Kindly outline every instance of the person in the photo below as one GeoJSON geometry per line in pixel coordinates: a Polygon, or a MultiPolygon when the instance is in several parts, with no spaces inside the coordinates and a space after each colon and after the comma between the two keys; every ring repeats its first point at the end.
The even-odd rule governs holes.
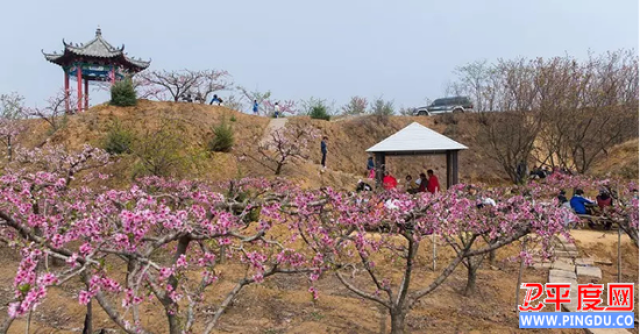
{"type": "Polygon", "coordinates": [[[184,101],[189,103],[193,102],[192,97],[190,93],[185,93],[182,98],[183,100],[184,101]]]}
{"type": "Polygon", "coordinates": [[[329,137],[325,136],[322,138],[321,145],[321,150],[322,158],[321,162],[323,169],[326,169],[326,164],[327,148],[327,144],[328,138],[329,137]]]}
{"type": "MultiPolygon", "coordinates": [[[[596,202],[602,213],[606,212],[605,211],[605,208],[614,206],[613,205],[613,203],[612,198],[607,190],[603,189],[602,189],[596,198],[596,202]]],[[[606,220],[605,225],[605,230],[610,230],[612,226],[612,222],[606,220]]]]}
{"type": "Polygon", "coordinates": [[[368,191],[372,191],[373,190],[371,186],[363,181],[361,180],[359,180],[357,185],[356,188],[356,192],[368,191]]]}
{"type": "Polygon", "coordinates": [[[210,101],[210,105],[213,105],[215,101],[218,105],[221,105],[222,101],[222,99],[221,99],[216,95],[218,94],[214,94],[212,100],[210,101]]]}
{"type": "Polygon", "coordinates": [[[405,191],[411,194],[413,194],[417,192],[417,186],[415,182],[414,183],[411,175],[406,175],[405,179],[405,183],[404,188],[405,186],[405,191]]]}
{"type": "Polygon", "coordinates": [[[418,192],[425,192],[427,191],[428,181],[427,177],[425,173],[420,173],[419,176],[420,176],[416,183],[418,186],[418,192]]]}
{"type": "Polygon", "coordinates": [[[613,206],[613,204],[612,199],[607,190],[602,189],[596,198],[596,202],[599,208],[603,211],[605,210],[605,207],[613,206]]]}
{"type": "Polygon", "coordinates": [[[388,209],[395,210],[399,209],[399,200],[390,198],[385,201],[384,206],[388,209]]]}
{"type": "Polygon", "coordinates": [[[563,190],[562,189],[559,193],[559,195],[557,196],[559,204],[562,207],[566,207],[571,208],[569,201],[566,196],[566,192],[563,190]]]}
{"type": "Polygon", "coordinates": [[[484,197],[478,194],[478,192],[477,188],[469,184],[468,189],[468,193],[471,198],[476,200],[476,204],[477,208],[482,208],[485,206],[495,206],[497,205],[495,201],[491,198],[488,197],[484,197]]]}
{"type": "Polygon", "coordinates": [[[517,171],[518,181],[521,182],[525,179],[525,177],[527,174],[527,166],[525,162],[523,161],[521,161],[517,166],[517,171]]]}
{"type": "Polygon", "coordinates": [[[383,188],[386,190],[396,189],[398,183],[396,178],[391,175],[389,171],[385,171],[385,175],[383,179],[383,188]]]}
{"type": "Polygon", "coordinates": [[[374,179],[375,177],[375,165],[374,161],[372,156],[368,157],[367,166],[368,176],[370,179],[374,179]]]}
{"type": "Polygon", "coordinates": [[[632,189],[633,198],[637,200],[639,199],[639,196],[638,189],[632,189]]]}
{"type": "Polygon", "coordinates": [[[276,102],[274,106],[274,112],[275,118],[279,118],[280,110],[280,105],[279,107],[278,102],[276,102]]]}
{"type": "Polygon", "coordinates": [[[254,114],[254,115],[258,115],[259,107],[259,105],[256,99],[254,99],[254,101],[252,110],[254,114]]]}
{"type": "Polygon", "coordinates": [[[428,192],[433,193],[431,194],[438,192],[440,189],[438,178],[434,175],[434,171],[430,169],[427,172],[428,177],[427,186],[426,188],[428,192]]]}
{"type": "Polygon", "coordinates": [[[202,99],[202,94],[198,91],[195,95],[194,101],[199,103],[203,103],[205,102],[203,98],[202,99]]]}
{"type": "Polygon", "coordinates": [[[595,203],[583,197],[584,193],[583,189],[576,189],[573,196],[570,201],[570,205],[576,214],[591,215],[592,211],[590,210],[589,206],[594,206],[595,203]]]}

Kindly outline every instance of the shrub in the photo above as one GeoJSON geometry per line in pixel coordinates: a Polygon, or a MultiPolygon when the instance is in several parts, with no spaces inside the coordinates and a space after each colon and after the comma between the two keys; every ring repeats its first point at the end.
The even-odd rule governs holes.
{"type": "Polygon", "coordinates": [[[166,122],[157,129],[149,129],[143,134],[137,137],[132,146],[131,150],[133,154],[138,160],[134,170],[134,177],[146,175],[160,176],[161,177],[174,176],[184,171],[190,164],[188,157],[184,154],[185,146],[182,135],[166,122]]]}
{"type": "Polygon", "coordinates": [[[134,142],[135,136],[130,130],[122,127],[119,121],[115,120],[112,124],[104,140],[103,149],[109,153],[113,155],[126,154],[131,152],[131,146],[134,142]]]}
{"type": "Polygon", "coordinates": [[[390,116],[394,115],[394,111],[393,102],[391,101],[386,101],[381,98],[377,98],[371,105],[370,113],[377,116],[390,116]]]}
{"type": "Polygon", "coordinates": [[[385,101],[381,98],[377,98],[372,104],[371,102],[371,107],[370,114],[374,115],[378,123],[386,124],[390,116],[394,115],[393,101],[385,101]]]}
{"type": "Polygon", "coordinates": [[[310,112],[309,115],[312,119],[317,119],[329,121],[331,116],[328,114],[326,106],[322,104],[319,104],[312,107],[310,112]]]}
{"type": "Polygon", "coordinates": [[[130,106],[135,106],[137,102],[135,90],[132,83],[130,79],[126,79],[121,81],[116,82],[111,88],[111,98],[110,105],[125,107],[130,106]]]}
{"type": "Polygon", "coordinates": [[[235,116],[231,116],[230,121],[232,122],[236,122],[237,120],[235,116]]]}
{"type": "Polygon", "coordinates": [[[212,127],[212,131],[214,136],[208,143],[208,150],[216,152],[229,152],[234,144],[234,133],[233,128],[229,125],[223,120],[219,125],[212,127]]]}

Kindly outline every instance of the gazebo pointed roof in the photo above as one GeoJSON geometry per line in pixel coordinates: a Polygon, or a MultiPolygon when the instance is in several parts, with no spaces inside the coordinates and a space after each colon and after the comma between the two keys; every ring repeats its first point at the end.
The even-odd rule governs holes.
{"type": "Polygon", "coordinates": [[[455,141],[450,138],[443,135],[416,122],[414,122],[368,149],[367,152],[373,153],[380,152],[388,152],[386,153],[396,152],[400,153],[405,152],[425,152],[444,151],[461,150],[468,149],[468,147],[455,141]]]}
{"type": "Polygon", "coordinates": [[[150,65],[150,60],[148,61],[128,57],[124,50],[124,45],[118,47],[114,47],[104,39],[100,28],[98,28],[93,39],[86,43],[80,44],[68,43],[63,39],[64,49],[62,53],[52,52],[54,53],[43,53],[47,61],[57,64],[61,66],[66,66],[80,58],[88,60],[102,61],[112,63],[123,66],[137,72],[144,70],[150,65]]]}

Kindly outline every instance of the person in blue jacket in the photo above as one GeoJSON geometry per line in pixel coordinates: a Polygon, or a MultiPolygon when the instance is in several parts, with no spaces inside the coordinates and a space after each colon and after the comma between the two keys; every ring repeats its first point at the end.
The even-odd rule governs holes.
{"type": "Polygon", "coordinates": [[[576,189],[573,196],[570,201],[570,205],[577,214],[593,214],[589,207],[597,204],[583,197],[584,193],[582,189],[576,189]]]}
{"type": "Polygon", "coordinates": [[[221,100],[217,95],[218,94],[214,94],[212,100],[210,101],[210,105],[214,105],[212,104],[217,103],[219,106],[222,102],[222,98],[221,100]]]}
{"type": "Polygon", "coordinates": [[[259,104],[258,104],[257,100],[254,99],[253,110],[252,108],[254,115],[258,115],[259,108],[259,104]]]}
{"type": "Polygon", "coordinates": [[[325,136],[322,138],[321,145],[321,150],[322,158],[321,163],[324,170],[326,168],[326,164],[327,148],[327,144],[328,138],[329,137],[325,136]]]}

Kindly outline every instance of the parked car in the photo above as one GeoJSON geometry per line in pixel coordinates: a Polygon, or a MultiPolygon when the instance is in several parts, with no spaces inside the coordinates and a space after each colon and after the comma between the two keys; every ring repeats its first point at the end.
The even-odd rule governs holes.
{"type": "Polygon", "coordinates": [[[434,101],[428,106],[417,108],[414,109],[413,114],[416,115],[426,116],[429,115],[445,113],[462,113],[472,111],[473,105],[468,97],[460,97],[441,98],[434,101]]]}

